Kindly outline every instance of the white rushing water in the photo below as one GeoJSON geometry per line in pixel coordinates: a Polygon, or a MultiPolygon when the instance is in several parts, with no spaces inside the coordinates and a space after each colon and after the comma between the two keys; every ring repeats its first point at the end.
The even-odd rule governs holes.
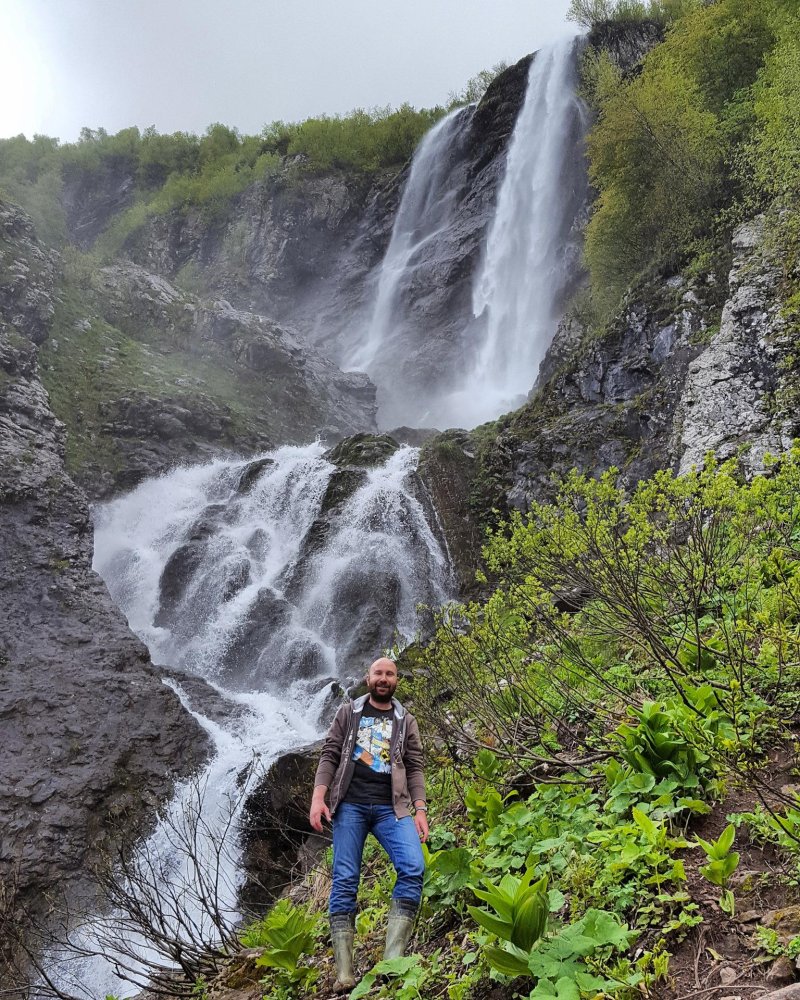
{"type": "Polygon", "coordinates": [[[374,303],[363,341],[354,349],[347,367],[377,375],[381,382],[383,373],[390,372],[396,349],[403,350],[404,316],[402,297],[412,285],[421,252],[426,245],[433,242],[452,222],[457,193],[450,181],[453,147],[465,119],[465,109],[458,108],[446,116],[427,132],[417,147],[394,223],[388,248],[378,271],[374,303]]]}
{"type": "Polygon", "coordinates": [[[506,168],[482,262],[473,283],[473,315],[485,318],[485,334],[463,388],[451,397],[451,406],[462,413],[469,427],[489,419],[520,404],[532,387],[559,320],[569,258],[564,253],[565,230],[571,225],[571,189],[567,164],[575,138],[569,121],[583,111],[574,87],[574,39],[570,38],[540,49],[530,67],[525,102],[514,129],[507,156],[506,168]]]}
{"type": "MultiPolygon", "coordinates": [[[[211,683],[232,705],[231,716],[212,721],[177,683],[170,682],[211,738],[215,751],[202,780],[181,783],[167,815],[142,848],[143,864],[155,858],[166,884],[164,898],[177,900],[178,917],[212,933],[198,891],[204,875],[191,865],[176,842],[175,830],[202,790],[202,822],[199,854],[211,867],[217,837],[242,806],[241,777],[256,756],[263,767],[288,750],[320,736],[320,715],[333,678],[351,675],[382,650],[369,645],[397,630],[408,639],[415,633],[417,602],[443,604],[448,592],[448,564],[410,480],[417,458],[416,449],[401,448],[381,467],[365,470],[349,499],[332,513],[323,511],[323,500],[338,470],[323,458],[321,445],[281,448],[253,463],[229,460],[178,470],[148,482],[96,512],[95,566],[135,631],[148,645],[154,662],[176,666],[211,683]]],[[[93,1000],[111,993],[124,997],[137,992],[115,974],[113,956],[68,961],[53,957],[53,973],[61,984],[93,1000]]],[[[212,873],[219,886],[219,906],[232,922],[238,918],[237,895],[241,882],[235,838],[212,873]]],[[[113,913],[89,923],[78,931],[84,943],[115,937],[118,917],[113,913]]],[[[128,942],[146,958],[147,942],[128,942]]]]}
{"type": "Polygon", "coordinates": [[[349,359],[349,367],[366,370],[378,387],[380,426],[472,427],[524,403],[558,325],[567,292],[579,269],[575,221],[585,201],[586,175],[580,143],[586,128],[586,111],[576,92],[576,52],[581,43],[572,36],[539,49],[531,63],[524,100],[507,147],[505,167],[494,210],[472,277],[471,314],[447,329],[448,318],[441,315],[443,282],[458,283],[459,244],[469,236],[482,209],[471,196],[470,148],[481,139],[471,134],[475,108],[453,111],[425,136],[415,154],[384,258],[377,271],[372,310],[364,339],[349,359]],[[442,343],[431,344],[431,331],[439,331],[442,343]]]}

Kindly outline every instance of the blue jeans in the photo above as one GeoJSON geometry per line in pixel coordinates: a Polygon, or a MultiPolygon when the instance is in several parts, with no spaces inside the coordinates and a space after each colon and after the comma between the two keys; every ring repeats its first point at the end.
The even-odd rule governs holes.
{"type": "Polygon", "coordinates": [[[420,903],[425,865],[418,833],[412,817],[396,818],[393,806],[357,804],[344,802],[338,806],[333,819],[333,880],[329,907],[330,915],[356,913],[357,894],[360,880],[363,848],[368,834],[372,833],[387,853],[397,875],[392,896],[416,908],[420,903]]]}

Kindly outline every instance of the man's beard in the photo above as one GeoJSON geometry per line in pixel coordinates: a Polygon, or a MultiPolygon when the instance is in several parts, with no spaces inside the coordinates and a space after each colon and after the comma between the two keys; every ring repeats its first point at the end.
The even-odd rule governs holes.
{"type": "Polygon", "coordinates": [[[383,702],[389,702],[393,696],[396,689],[396,682],[369,682],[368,687],[369,693],[376,701],[383,702]],[[379,687],[379,684],[387,685],[384,687],[379,687]]]}

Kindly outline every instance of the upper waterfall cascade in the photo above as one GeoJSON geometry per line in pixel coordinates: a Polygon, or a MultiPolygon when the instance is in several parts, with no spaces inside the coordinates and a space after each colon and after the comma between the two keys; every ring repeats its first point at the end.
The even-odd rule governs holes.
{"type": "Polygon", "coordinates": [[[473,292],[473,315],[486,318],[485,333],[463,390],[465,410],[472,424],[485,421],[521,403],[532,386],[557,325],[573,263],[564,247],[581,203],[571,182],[574,173],[565,168],[572,148],[570,119],[581,118],[584,112],[575,93],[574,40],[569,40],[541,50],[531,64],[526,100],[510,143],[505,173],[481,268],[476,275],[473,292]]]}
{"type": "Polygon", "coordinates": [[[390,384],[392,370],[399,354],[408,348],[404,334],[408,319],[406,314],[407,300],[419,293],[415,283],[424,254],[432,252],[437,240],[453,223],[457,206],[457,191],[453,183],[452,172],[459,153],[459,144],[471,120],[472,107],[456,109],[435,125],[424,137],[416,150],[392,230],[390,242],[378,272],[373,306],[363,341],[354,349],[349,361],[349,368],[366,370],[385,388],[383,395],[393,397],[394,391],[390,384]]]}
{"type": "MultiPolygon", "coordinates": [[[[240,803],[237,782],[256,754],[266,766],[280,754],[318,738],[321,712],[333,679],[351,677],[399,635],[410,639],[418,628],[417,602],[440,606],[449,596],[447,556],[430,524],[414,476],[418,451],[401,447],[380,468],[340,470],[324,458],[322,445],[305,447],[282,447],[253,461],[224,461],[173,471],[100,508],[96,514],[95,565],[135,631],[148,645],[154,662],[176,666],[211,683],[234,708],[229,720],[206,719],[177,681],[169,681],[212,738],[216,751],[201,784],[204,790],[200,856],[212,864],[215,832],[230,821],[232,804],[240,803]]],[[[195,878],[162,821],[143,848],[143,857],[155,858],[180,886],[178,895],[186,912],[173,917],[201,926],[206,918],[191,886],[195,878]]],[[[130,995],[131,989],[115,976],[112,963],[100,958],[66,961],[53,956],[54,975],[65,986],[80,986],[87,996],[130,995]]],[[[234,844],[221,858],[220,906],[234,921],[241,877],[234,844]]],[[[114,913],[96,919],[78,932],[91,950],[93,940],[115,938],[114,913]]],[[[169,812],[178,821],[198,788],[194,781],[180,786],[169,812]]],[[[133,944],[145,956],[147,943],[133,944]]]]}
{"type": "Polygon", "coordinates": [[[473,106],[452,112],[426,135],[415,154],[385,256],[373,277],[373,304],[359,344],[348,359],[350,367],[363,367],[377,385],[381,426],[474,426],[521,404],[530,391],[580,269],[578,219],[586,200],[587,184],[582,144],[587,125],[586,112],[576,93],[578,39],[569,38],[539,49],[530,64],[525,99],[509,141],[494,211],[474,259],[460,251],[476,167],[464,161],[476,110],[473,106]],[[464,268],[471,268],[472,302],[450,304],[462,316],[449,319],[456,329],[442,328],[442,317],[433,315],[443,283],[460,281],[464,268]]]}

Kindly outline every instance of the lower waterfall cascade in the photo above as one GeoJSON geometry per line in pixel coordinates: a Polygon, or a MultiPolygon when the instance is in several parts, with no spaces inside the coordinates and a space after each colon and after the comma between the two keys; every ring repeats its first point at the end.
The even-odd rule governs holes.
{"type": "MultiPolygon", "coordinates": [[[[346,502],[325,512],[324,499],[340,471],[324,458],[321,444],[305,447],[285,446],[251,461],[218,460],[207,465],[179,469],[147,482],[96,511],[95,565],[136,633],[148,644],[153,661],[202,678],[233,706],[231,719],[216,722],[203,714],[176,680],[166,678],[212,739],[215,751],[201,780],[181,783],[167,812],[174,822],[202,786],[202,811],[209,844],[200,846],[201,857],[213,852],[213,836],[242,805],[236,782],[256,757],[264,768],[283,753],[320,737],[322,710],[329,699],[332,681],[354,676],[390,642],[412,638],[417,628],[417,603],[440,607],[449,597],[448,559],[413,483],[418,450],[402,446],[381,467],[343,471],[357,482],[346,502]]],[[[114,973],[114,955],[69,960],[51,955],[51,976],[65,988],[80,989],[87,997],[130,996],[134,990],[114,973]]],[[[143,856],[158,856],[173,883],[171,895],[181,898],[199,927],[206,919],[192,893],[191,877],[163,819],[142,848],[143,856]]],[[[222,857],[219,907],[234,923],[238,918],[237,899],[242,880],[235,846],[222,857]]],[[[86,944],[113,938],[115,914],[100,915],[76,931],[86,944]]],[[[148,944],[140,942],[141,956],[146,957],[148,944]]]]}

